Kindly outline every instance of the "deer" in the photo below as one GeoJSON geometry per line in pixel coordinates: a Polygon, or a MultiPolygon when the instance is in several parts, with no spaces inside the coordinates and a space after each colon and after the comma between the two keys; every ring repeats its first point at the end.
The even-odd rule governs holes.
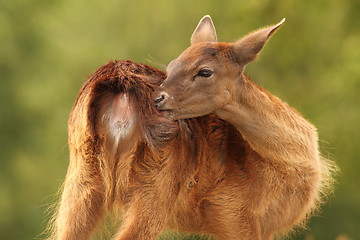
{"type": "Polygon", "coordinates": [[[49,224],[50,240],[83,240],[90,239],[99,232],[108,216],[121,222],[112,238],[118,240],[157,240],[164,228],[189,234],[195,233],[218,239],[266,240],[289,232],[297,226],[302,226],[320,204],[324,194],[331,186],[332,177],[331,172],[332,163],[321,156],[318,150],[316,129],[297,112],[255,84],[242,73],[244,66],[252,60],[268,38],[281,24],[255,32],[234,44],[216,42],[215,30],[210,17],[206,16],[200,22],[191,39],[192,46],[167,66],[167,73],[147,65],[135,63],[129,60],[110,62],[102,66],[91,75],[81,88],[71,111],[68,122],[68,140],[70,161],[54,216],[49,224]]]}

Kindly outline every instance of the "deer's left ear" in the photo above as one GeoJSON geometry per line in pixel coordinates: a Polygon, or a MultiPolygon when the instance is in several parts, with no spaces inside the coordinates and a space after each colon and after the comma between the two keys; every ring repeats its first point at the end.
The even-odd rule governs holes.
{"type": "Polygon", "coordinates": [[[235,52],[240,63],[245,65],[246,64],[254,60],[262,49],[266,43],[267,41],[278,28],[284,23],[285,19],[284,17],[278,24],[269,27],[263,28],[247,35],[234,43],[235,52]]]}
{"type": "Polygon", "coordinates": [[[200,21],[194,32],[191,37],[191,45],[202,42],[216,42],[217,40],[216,32],[215,27],[210,16],[209,15],[205,15],[200,21]]]}

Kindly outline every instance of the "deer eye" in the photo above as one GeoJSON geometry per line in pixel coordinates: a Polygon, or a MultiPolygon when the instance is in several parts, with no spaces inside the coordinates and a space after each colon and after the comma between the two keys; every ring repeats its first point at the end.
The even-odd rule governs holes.
{"type": "Polygon", "coordinates": [[[205,78],[209,78],[213,75],[213,71],[210,69],[201,69],[197,74],[196,76],[204,77],[205,78]]]}

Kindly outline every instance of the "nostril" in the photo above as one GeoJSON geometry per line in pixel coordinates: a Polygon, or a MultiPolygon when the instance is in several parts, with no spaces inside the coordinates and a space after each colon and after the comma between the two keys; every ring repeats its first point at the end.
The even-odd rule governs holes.
{"type": "Polygon", "coordinates": [[[165,99],[165,94],[161,94],[161,95],[155,98],[154,100],[155,104],[159,104],[161,102],[165,99]]]}

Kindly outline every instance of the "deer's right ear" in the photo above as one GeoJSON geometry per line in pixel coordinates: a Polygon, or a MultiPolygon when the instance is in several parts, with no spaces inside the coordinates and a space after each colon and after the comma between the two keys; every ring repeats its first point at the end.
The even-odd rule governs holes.
{"type": "Polygon", "coordinates": [[[209,15],[205,15],[200,21],[198,25],[193,33],[191,37],[191,45],[202,42],[216,42],[217,40],[216,32],[215,27],[210,16],[209,15]]]}
{"type": "Polygon", "coordinates": [[[266,43],[267,41],[278,28],[284,23],[285,19],[284,17],[278,24],[269,27],[263,28],[254,32],[251,33],[239,40],[234,43],[234,47],[237,57],[242,64],[247,64],[255,59],[262,49],[266,43]]]}

